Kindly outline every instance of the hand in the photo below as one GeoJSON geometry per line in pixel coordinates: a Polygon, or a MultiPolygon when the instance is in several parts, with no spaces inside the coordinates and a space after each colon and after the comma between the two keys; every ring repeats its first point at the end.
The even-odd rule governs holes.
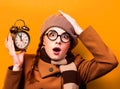
{"type": "Polygon", "coordinates": [[[76,19],[74,19],[69,15],[65,13],[60,10],[59,9],[59,13],[63,15],[72,25],[74,29],[76,34],[79,35],[80,35],[80,34],[83,30],[82,29],[77,23],[75,20],[76,19]]]}
{"type": "Polygon", "coordinates": [[[14,71],[17,71],[21,69],[23,64],[24,56],[24,51],[20,52],[22,53],[16,54],[14,45],[10,32],[5,42],[5,45],[9,52],[9,53],[13,60],[14,65],[13,68],[14,71]]]}

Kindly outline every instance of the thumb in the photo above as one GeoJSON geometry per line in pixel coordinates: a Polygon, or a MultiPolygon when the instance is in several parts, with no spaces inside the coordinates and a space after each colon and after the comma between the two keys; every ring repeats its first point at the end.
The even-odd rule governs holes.
{"type": "Polygon", "coordinates": [[[23,50],[18,56],[21,63],[23,62],[24,58],[24,56],[25,52],[23,50]]]}
{"type": "Polygon", "coordinates": [[[21,51],[20,55],[23,56],[24,56],[25,52],[26,51],[21,51]]]}

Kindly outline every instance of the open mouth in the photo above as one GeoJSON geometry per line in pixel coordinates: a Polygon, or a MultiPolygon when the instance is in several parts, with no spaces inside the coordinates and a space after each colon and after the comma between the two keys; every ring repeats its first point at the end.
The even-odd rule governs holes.
{"type": "Polygon", "coordinates": [[[61,49],[57,47],[55,47],[54,49],[53,47],[54,54],[57,55],[60,53],[61,49]]]}
{"type": "Polygon", "coordinates": [[[61,49],[56,47],[57,48],[53,48],[53,51],[58,52],[60,52],[61,49]]]}

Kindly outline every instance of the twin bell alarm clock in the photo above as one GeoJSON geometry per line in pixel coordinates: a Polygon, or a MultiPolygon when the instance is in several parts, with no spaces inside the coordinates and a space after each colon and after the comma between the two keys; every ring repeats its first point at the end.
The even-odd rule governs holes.
{"type": "Polygon", "coordinates": [[[10,32],[14,43],[15,51],[23,51],[24,50],[25,51],[28,46],[30,42],[30,35],[28,33],[29,29],[25,24],[24,20],[20,19],[18,19],[10,29],[10,32]],[[22,21],[22,26],[21,24],[22,21]]]}

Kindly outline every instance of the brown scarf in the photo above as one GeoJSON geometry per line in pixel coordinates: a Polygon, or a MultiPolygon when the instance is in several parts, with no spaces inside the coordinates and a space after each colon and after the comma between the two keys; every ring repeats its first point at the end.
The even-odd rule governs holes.
{"type": "Polygon", "coordinates": [[[50,59],[50,58],[45,51],[45,50],[43,47],[40,52],[40,59],[41,59],[46,62],[49,63],[57,65],[59,65],[60,71],[64,81],[63,89],[79,89],[78,84],[77,78],[78,80],[77,75],[77,69],[74,63],[74,60],[75,58],[71,51],[68,52],[66,58],[63,59],[59,61],[54,61],[50,59]]]}

